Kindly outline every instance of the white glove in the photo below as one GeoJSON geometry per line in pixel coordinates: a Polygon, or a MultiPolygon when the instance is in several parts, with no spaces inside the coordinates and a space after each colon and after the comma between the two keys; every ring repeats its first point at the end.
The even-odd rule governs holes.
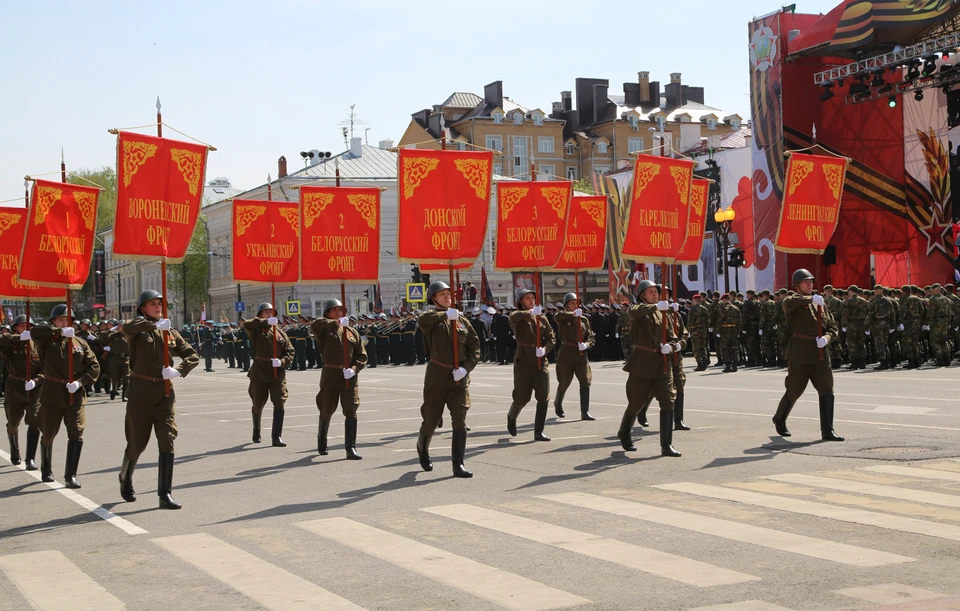
{"type": "Polygon", "coordinates": [[[116,331],[118,327],[116,326],[114,326],[110,328],[110,330],[111,332],[116,331]]]}
{"type": "Polygon", "coordinates": [[[164,367],[162,370],[162,378],[165,380],[169,380],[180,377],[180,372],[172,367],[164,367]]]}
{"type": "Polygon", "coordinates": [[[577,317],[579,317],[583,315],[582,309],[578,308],[574,310],[574,315],[577,317]]]}
{"type": "Polygon", "coordinates": [[[826,347],[829,342],[828,338],[824,337],[817,337],[816,339],[816,343],[818,348],[822,348],[826,347]]]}
{"type": "Polygon", "coordinates": [[[103,346],[103,351],[108,352],[112,351],[110,346],[105,346],[104,348],[103,346]]]}
{"type": "Polygon", "coordinates": [[[466,377],[467,373],[464,367],[460,367],[452,371],[452,375],[455,381],[459,382],[461,380],[466,377]]]}
{"type": "Polygon", "coordinates": [[[763,331],[761,328],[758,332],[761,337],[763,335],[763,331]]]}
{"type": "Polygon", "coordinates": [[[842,332],[846,333],[848,328],[844,327],[840,330],[842,330],[842,332]]]}
{"type": "Polygon", "coordinates": [[[718,332],[716,335],[717,338],[720,338],[721,336],[718,332]]]}
{"type": "Polygon", "coordinates": [[[676,344],[671,344],[673,347],[673,352],[681,352],[682,350],[682,348],[680,344],[678,343],[676,344]]]}
{"type": "Polygon", "coordinates": [[[664,311],[668,310],[670,306],[668,302],[663,300],[661,301],[660,301],[656,304],[659,311],[664,311]]]}
{"type": "Polygon", "coordinates": [[[20,334],[20,340],[26,342],[31,340],[31,335],[29,330],[26,330],[20,334]]]}
{"type": "Polygon", "coordinates": [[[279,321],[277,317],[270,317],[267,319],[268,325],[273,326],[277,326],[279,321]]]}
{"type": "Polygon", "coordinates": [[[458,320],[459,316],[459,311],[455,308],[449,308],[446,313],[448,320],[458,320]]]}
{"type": "Polygon", "coordinates": [[[671,307],[675,313],[679,311],[679,304],[676,302],[675,302],[671,304],[671,307]]]}
{"type": "Polygon", "coordinates": [[[75,336],[75,331],[73,327],[66,327],[62,329],[62,335],[65,337],[70,338],[74,338],[75,336]]]}
{"type": "Polygon", "coordinates": [[[661,344],[660,346],[660,350],[662,354],[667,355],[665,354],[670,354],[673,350],[672,346],[669,344],[661,344]]]}
{"type": "MultiPolygon", "coordinates": [[[[928,331],[930,330],[930,326],[928,325],[923,325],[922,328],[923,331],[928,331]]],[[[866,333],[869,334],[869,332],[866,333]]]]}
{"type": "Polygon", "coordinates": [[[337,320],[339,326],[344,327],[349,326],[350,322],[349,318],[347,317],[343,317],[337,320]]]}
{"type": "Polygon", "coordinates": [[[892,329],[889,329],[888,333],[890,334],[894,333],[895,329],[891,328],[892,329]]]}
{"type": "Polygon", "coordinates": [[[77,392],[81,386],[79,382],[74,381],[67,384],[66,387],[69,393],[73,394],[77,392]]]}
{"type": "Polygon", "coordinates": [[[583,342],[579,342],[578,344],[578,348],[581,352],[585,351],[589,348],[587,344],[583,342]]]}
{"type": "Polygon", "coordinates": [[[90,334],[87,336],[87,340],[89,341],[93,341],[97,338],[94,335],[90,334]]]}
{"type": "Polygon", "coordinates": [[[775,330],[779,329],[778,328],[778,325],[774,325],[773,328],[775,330]]]}
{"type": "Polygon", "coordinates": [[[345,380],[348,380],[356,376],[356,372],[353,370],[348,368],[344,368],[346,369],[343,369],[343,376],[345,380]]]}
{"type": "Polygon", "coordinates": [[[538,305],[533,308],[532,308],[531,312],[533,315],[537,315],[537,316],[542,314],[543,310],[541,306],[538,305]]]}
{"type": "Polygon", "coordinates": [[[708,332],[712,333],[715,330],[712,328],[708,328],[708,332]]]}
{"type": "Polygon", "coordinates": [[[899,325],[899,330],[902,331],[904,331],[904,325],[902,324],[899,325]]]}
{"type": "Polygon", "coordinates": [[[868,330],[866,330],[865,333],[866,336],[870,336],[871,334],[872,333],[868,330]]]}
{"type": "Polygon", "coordinates": [[[162,319],[156,322],[156,326],[157,330],[162,331],[169,331],[171,328],[171,321],[168,319],[162,319]]]}
{"type": "Polygon", "coordinates": [[[33,390],[36,386],[36,384],[35,380],[28,380],[25,384],[25,391],[29,391],[33,390]]]}
{"type": "Polygon", "coordinates": [[[824,306],[825,304],[824,298],[820,295],[813,295],[812,300],[814,305],[819,306],[824,306]]]}
{"type": "Polygon", "coordinates": [[[271,361],[272,367],[277,368],[283,367],[280,359],[276,358],[272,358],[271,361]]]}
{"type": "Polygon", "coordinates": [[[542,347],[537,347],[535,352],[537,357],[544,357],[546,353],[545,349],[542,347]]]}

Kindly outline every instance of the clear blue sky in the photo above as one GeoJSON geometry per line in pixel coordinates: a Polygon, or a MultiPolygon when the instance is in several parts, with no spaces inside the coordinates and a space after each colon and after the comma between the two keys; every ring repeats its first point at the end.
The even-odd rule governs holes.
{"type": "MultiPolygon", "coordinates": [[[[561,90],[572,90],[577,77],[608,78],[613,93],[643,69],[655,80],[668,81],[670,72],[682,72],[684,83],[706,87],[706,102],[728,112],[749,115],[747,22],[782,6],[777,0],[689,0],[679,3],[618,3],[560,0],[496,4],[469,2],[416,3],[376,0],[341,2],[295,0],[122,2],[105,0],[94,2],[3,2],[0,47],[0,201],[22,195],[23,175],[58,170],[61,146],[69,168],[115,165],[115,140],[106,129],[152,123],[156,96],[161,96],[165,122],[219,148],[209,158],[208,179],[224,175],[240,188],[254,187],[276,172],[276,158],[286,154],[291,171],[302,165],[298,152],[314,148],[339,152],[344,148],[338,123],[348,117],[350,104],[356,104],[359,119],[368,122],[370,142],[400,138],[412,113],[443,101],[452,91],[482,92],[483,84],[502,79],[505,94],[525,106],[549,110],[561,90]]],[[[799,0],[798,13],[828,12],[838,0],[799,0]]]]}

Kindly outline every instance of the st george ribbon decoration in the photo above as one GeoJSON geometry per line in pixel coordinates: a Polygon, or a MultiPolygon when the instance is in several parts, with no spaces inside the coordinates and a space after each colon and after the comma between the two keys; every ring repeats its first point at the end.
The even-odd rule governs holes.
{"type": "Polygon", "coordinates": [[[682,265],[695,265],[699,262],[703,245],[705,221],[710,181],[706,179],[694,178],[692,181],[686,239],[682,248],[675,258],[675,263],[682,265]]]}
{"type": "Polygon", "coordinates": [[[117,204],[113,248],[114,258],[122,260],[151,260],[162,259],[170,263],[181,262],[185,256],[195,228],[202,202],[208,146],[135,133],[120,131],[117,138],[117,204]]]}
{"type": "Polygon", "coordinates": [[[302,225],[301,250],[302,281],[307,284],[369,284],[378,282],[380,254],[381,192],[379,188],[365,188],[318,186],[301,186],[300,191],[300,210],[302,225]]]}
{"type": "Polygon", "coordinates": [[[245,282],[254,284],[295,285],[300,279],[300,212],[298,202],[267,201],[234,199],[233,204],[233,246],[232,261],[234,282],[245,282]]]}
{"type": "Polygon", "coordinates": [[[17,274],[19,267],[21,252],[29,214],[27,209],[0,207],[0,299],[21,300],[38,302],[49,301],[63,301],[65,297],[65,289],[46,287],[19,279],[17,274]]]}
{"type": "Polygon", "coordinates": [[[637,155],[633,180],[633,192],[628,213],[627,230],[622,249],[623,258],[642,263],[673,263],[686,240],[692,176],[694,162],[684,159],[676,159],[659,156],[637,155]]]}
{"type": "Polygon", "coordinates": [[[571,202],[565,241],[562,252],[554,269],[558,271],[569,271],[602,268],[606,257],[605,249],[607,201],[606,195],[574,195],[571,202]]]}
{"type": "Polygon", "coordinates": [[[30,282],[43,286],[56,287],[76,290],[81,288],[88,279],[93,251],[94,234],[100,188],[35,179],[19,263],[18,279],[23,282],[30,282]]]}
{"type": "Polygon", "coordinates": [[[825,251],[837,227],[846,171],[849,160],[843,157],[821,156],[797,153],[789,153],[780,219],[775,244],[775,250],[788,253],[821,254],[825,251]]]}
{"type": "Polygon", "coordinates": [[[492,177],[492,152],[401,149],[398,156],[398,258],[401,262],[446,264],[473,263],[480,254],[486,233],[492,177]]]}
{"type": "Polygon", "coordinates": [[[500,270],[509,271],[550,269],[557,265],[564,247],[571,201],[572,183],[568,181],[512,181],[498,183],[497,245],[495,266],[500,270]]]}

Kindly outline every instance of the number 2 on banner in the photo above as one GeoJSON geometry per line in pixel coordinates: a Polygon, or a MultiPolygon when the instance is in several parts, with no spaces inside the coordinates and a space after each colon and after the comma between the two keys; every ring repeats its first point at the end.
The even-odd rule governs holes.
{"type": "Polygon", "coordinates": [[[271,238],[275,238],[275,225],[273,224],[271,224],[271,238]]]}
{"type": "Polygon", "coordinates": [[[340,225],[339,227],[341,230],[344,229],[344,217],[342,213],[339,214],[340,225]]]}

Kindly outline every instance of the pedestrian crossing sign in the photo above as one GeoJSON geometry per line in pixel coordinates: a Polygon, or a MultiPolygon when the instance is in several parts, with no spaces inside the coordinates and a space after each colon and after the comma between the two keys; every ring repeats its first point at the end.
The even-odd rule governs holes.
{"type": "Polygon", "coordinates": [[[426,286],[422,283],[406,283],[406,301],[412,303],[421,303],[426,301],[425,295],[426,293],[426,286]]]}
{"type": "Polygon", "coordinates": [[[286,316],[296,316],[300,315],[301,311],[300,305],[300,301],[286,301],[286,316]]]}

